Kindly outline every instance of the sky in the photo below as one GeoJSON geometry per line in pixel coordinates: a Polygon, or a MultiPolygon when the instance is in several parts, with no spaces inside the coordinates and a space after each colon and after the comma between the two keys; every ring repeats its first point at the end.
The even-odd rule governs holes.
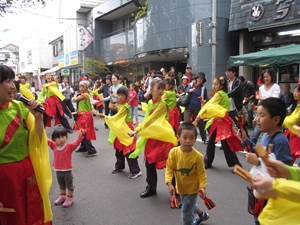
{"type": "Polygon", "coordinates": [[[67,21],[60,23],[59,18],[60,4],[60,0],[47,0],[47,5],[43,8],[39,6],[35,7],[15,9],[16,14],[4,14],[4,17],[0,17],[0,47],[4,47],[6,45],[11,43],[17,45],[25,38],[31,35],[32,32],[37,30],[45,34],[49,34],[49,42],[53,40],[63,34],[66,29],[67,21]]]}

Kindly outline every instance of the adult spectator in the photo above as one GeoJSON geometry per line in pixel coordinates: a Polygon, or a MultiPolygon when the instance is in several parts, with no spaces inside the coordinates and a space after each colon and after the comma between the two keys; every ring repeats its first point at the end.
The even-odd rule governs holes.
{"type": "MultiPolygon", "coordinates": [[[[200,72],[195,76],[194,77],[196,81],[188,86],[187,91],[191,96],[190,97],[190,101],[184,112],[184,122],[191,122],[192,115],[193,117],[197,116],[203,104],[205,104],[208,99],[207,90],[204,85],[206,81],[205,74],[202,72],[200,72]]],[[[204,130],[205,126],[205,122],[202,120],[198,121],[198,126],[203,143],[207,143],[207,140],[206,131],[204,130]]]]}
{"type": "MultiPolygon", "coordinates": [[[[237,68],[236,66],[228,65],[225,70],[226,75],[229,80],[229,89],[227,94],[229,98],[230,102],[230,110],[229,115],[232,119],[236,125],[238,128],[239,126],[237,118],[239,115],[244,116],[246,112],[243,106],[243,92],[242,94],[243,86],[241,80],[237,79],[237,68]]],[[[247,136],[248,136],[247,130],[246,129],[244,125],[243,127],[246,132],[247,136]]]]}
{"type": "Polygon", "coordinates": [[[63,95],[64,95],[65,99],[61,102],[64,113],[70,118],[74,117],[74,120],[76,120],[78,115],[77,114],[73,114],[73,117],[72,115],[75,111],[74,107],[71,101],[73,93],[73,90],[68,82],[68,78],[67,77],[63,77],[62,83],[60,84],[59,88],[63,95]]]}
{"type": "MultiPolygon", "coordinates": [[[[276,79],[275,73],[273,69],[266,69],[262,71],[260,78],[260,79],[263,84],[259,87],[259,91],[260,92],[256,93],[256,100],[259,102],[270,97],[274,97],[279,98],[280,92],[280,87],[279,85],[275,83],[276,79]]],[[[251,135],[250,140],[254,143],[256,144],[258,140],[258,138],[261,132],[259,130],[257,125],[256,124],[251,135]]]]}
{"type": "Polygon", "coordinates": [[[115,107],[117,103],[117,91],[121,85],[119,82],[119,75],[114,73],[111,77],[112,84],[109,89],[109,96],[102,99],[101,100],[105,102],[109,102],[109,105],[111,105],[110,114],[112,116],[116,114],[117,114],[117,109],[115,107]]]}
{"type": "MultiPolygon", "coordinates": [[[[182,80],[181,84],[178,86],[177,90],[177,94],[176,94],[178,98],[180,95],[181,94],[187,92],[188,84],[187,85],[188,79],[186,76],[183,76],[181,80],[182,80]]],[[[185,120],[184,119],[184,115],[183,111],[181,107],[179,107],[181,113],[180,118],[181,116],[181,121],[185,120]]]]}
{"type": "Polygon", "coordinates": [[[247,109],[247,119],[248,127],[250,128],[252,127],[253,115],[253,109],[251,106],[255,99],[255,88],[254,83],[250,81],[245,79],[243,76],[239,76],[238,79],[240,79],[242,81],[243,87],[242,91],[243,97],[243,106],[244,104],[246,111],[247,109]]]}
{"type": "MultiPolygon", "coordinates": [[[[105,79],[105,83],[102,88],[100,88],[98,92],[99,94],[102,93],[104,98],[106,98],[110,96],[110,88],[112,84],[111,77],[111,75],[107,74],[109,75],[106,75],[105,79]]],[[[109,115],[110,110],[109,107],[109,101],[104,101],[105,112],[104,110],[104,112],[106,116],[109,115]]],[[[108,127],[105,122],[104,126],[105,124],[105,129],[108,129],[108,127]]]]}
{"type": "Polygon", "coordinates": [[[146,92],[145,91],[144,97],[146,100],[147,103],[150,99],[150,93],[151,83],[154,78],[156,72],[155,70],[151,70],[150,72],[150,76],[148,77],[147,78],[145,82],[146,92]]]}
{"type": "Polygon", "coordinates": [[[167,74],[168,74],[166,69],[165,68],[161,68],[160,72],[161,72],[164,78],[166,78],[167,74]]]}
{"type": "Polygon", "coordinates": [[[296,107],[297,103],[297,102],[294,98],[293,92],[292,94],[290,91],[291,87],[289,83],[285,83],[283,86],[283,91],[280,95],[279,98],[285,103],[287,110],[288,108],[289,113],[293,112],[296,107]]]}
{"type": "Polygon", "coordinates": [[[186,73],[182,76],[184,76],[188,77],[188,81],[187,84],[190,84],[191,83],[194,76],[193,72],[192,74],[192,69],[187,63],[186,69],[186,73]]]}
{"type": "Polygon", "coordinates": [[[180,83],[180,81],[178,75],[175,71],[175,69],[172,65],[169,70],[171,70],[169,71],[175,74],[175,76],[176,84],[179,85],[180,83]]]}

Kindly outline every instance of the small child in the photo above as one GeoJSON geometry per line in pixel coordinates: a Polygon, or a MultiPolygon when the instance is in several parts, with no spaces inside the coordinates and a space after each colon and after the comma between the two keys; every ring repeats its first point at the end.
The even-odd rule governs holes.
{"type": "Polygon", "coordinates": [[[136,120],[136,121],[132,123],[135,125],[139,125],[138,118],[138,86],[133,83],[131,83],[129,87],[130,92],[129,93],[129,98],[128,102],[130,106],[130,114],[133,122],[134,116],[136,120]]]}
{"type": "Polygon", "coordinates": [[[169,122],[173,128],[175,132],[176,133],[177,133],[180,123],[180,113],[176,105],[177,101],[176,100],[176,93],[174,90],[175,83],[175,79],[171,78],[167,78],[164,80],[165,86],[165,92],[162,98],[167,104],[169,109],[169,115],[168,113],[169,118],[169,122]]]}
{"type": "Polygon", "coordinates": [[[72,153],[79,145],[83,138],[81,131],[78,132],[78,136],[75,142],[67,143],[67,131],[62,127],[57,127],[52,134],[52,140],[48,138],[48,144],[51,149],[54,153],[54,157],[52,166],[56,173],[58,183],[60,187],[60,197],[55,201],[55,205],[63,204],[63,207],[70,207],[73,203],[73,194],[74,188],[73,184],[72,163],[72,153]],[[68,194],[66,197],[66,187],[68,190],[68,194]]]}
{"type": "MultiPolygon", "coordinates": [[[[287,138],[281,131],[281,127],[286,115],[286,108],[284,102],[278,98],[272,97],[260,101],[258,105],[257,112],[256,122],[258,127],[261,132],[265,132],[261,138],[260,142],[265,148],[269,144],[273,144],[273,147],[271,151],[275,155],[276,159],[288,165],[292,165],[292,159],[290,147],[289,142],[287,138]]],[[[246,153],[245,155],[247,163],[257,166],[264,164],[257,156],[255,153],[246,153]]],[[[252,149],[255,145],[250,139],[248,139],[244,130],[239,130],[239,135],[244,145],[249,143],[252,149]]],[[[255,215],[254,217],[255,224],[259,224],[255,215]]],[[[260,223],[263,224],[270,224],[268,223],[260,223]]]]}
{"type": "Polygon", "coordinates": [[[104,98],[103,97],[102,94],[99,94],[99,90],[101,86],[101,83],[98,81],[97,80],[94,84],[94,88],[91,92],[92,96],[93,96],[93,100],[96,102],[93,103],[94,109],[95,109],[100,113],[104,112],[103,111],[103,101],[100,100],[104,98]]]}
{"type": "Polygon", "coordinates": [[[204,166],[204,158],[202,154],[193,147],[197,138],[197,128],[191,123],[185,122],[180,125],[177,137],[181,145],[172,149],[169,154],[166,166],[165,181],[168,186],[169,193],[172,195],[177,191],[180,195],[182,205],[181,210],[182,214],[182,225],[188,224],[199,225],[200,223],[209,219],[209,214],[198,207],[197,200],[198,191],[202,191],[204,197],[205,197],[207,180],[206,172],[204,166]],[[176,182],[176,191],[172,183],[172,179],[175,174],[176,182]],[[194,214],[198,215],[194,221],[194,214]]]}
{"type": "Polygon", "coordinates": [[[78,106],[77,110],[78,114],[78,117],[74,126],[74,130],[78,130],[83,129],[85,132],[84,137],[81,143],[81,144],[80,148],[75,152],[86,152],[85,157],[90,157],[97,156],[97,152],[94,146],[92,145],[91,140],[96,140],[96,136],[95,132],[93,119],[92,112],[91,97],[88,92],[88,89],[89,85],[88,81],[83,80],[79,83],[79,87],[80,95],[77,96],[72,99],[74,102],[78,102],[78,106]]]}
{"type": "Polygon", "coordinates": [[[122,172],[125,167],[125,158],[126,158],[130,170],[130,174],[127,178],[133,179],[138,177],[142,175],[138,162],[137,158],[129,158],[129,156],[136,148],[136,137],[130,137],[126,134],[129,132],[132,132],[134,129],[130,115],[130,110],[129,106],[127,102],[128,98],[128,90],[125,86],[121,86],[117,91],[118,108],[118,112],[114,116],[108,117],[103,114],[99,114],[99,118],[104,118],[106,123],[110,129],[109,139],[109,143],[114,145],[116,160],[115,167],[112,172],[114,174],[122,172]]]}

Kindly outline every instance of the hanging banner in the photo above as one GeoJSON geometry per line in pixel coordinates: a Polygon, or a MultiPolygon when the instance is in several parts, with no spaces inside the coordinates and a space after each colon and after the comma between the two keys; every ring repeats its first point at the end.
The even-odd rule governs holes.
{"type": "Polygon", "coordinates": [[[85,50],[93,41],[93,36],[91,32],[83,25],[82,24],[78,24],[78,50],[85,50]]]}

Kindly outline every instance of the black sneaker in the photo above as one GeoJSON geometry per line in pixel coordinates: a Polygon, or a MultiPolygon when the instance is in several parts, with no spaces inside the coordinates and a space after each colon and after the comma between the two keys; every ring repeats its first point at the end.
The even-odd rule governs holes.
{"type": "Polygon", "coordinates": [[[117,174],[115,173],[123,172],[123,169],[115,169],[117,168],[113,169],[112,174],[117,174]]]}
{"type": "Polygon", "coordinates": [[[78,153],[83,152],[87,152],[87,150],[83,148],[80,148],[74,152],[78,153]]]}
{"type": "Polygon", "coordinates": [[[142,175],[142,171],[138,172],[140,173],[135,174],[131,173],[128,177],[130,179],[134,179],[142,175]]]}
{"type": "Polygon", "coordinates": [[[205,164],[205,169],[211,168],[212,166],[208,164],[205,164]]]}
{"type": "Polygon", "coordinates": [[[98,154],[97,153],[93,153],[91,154],[87,153],[83,156],[87,157],[91,157],[98,156],[98,154]]]}

